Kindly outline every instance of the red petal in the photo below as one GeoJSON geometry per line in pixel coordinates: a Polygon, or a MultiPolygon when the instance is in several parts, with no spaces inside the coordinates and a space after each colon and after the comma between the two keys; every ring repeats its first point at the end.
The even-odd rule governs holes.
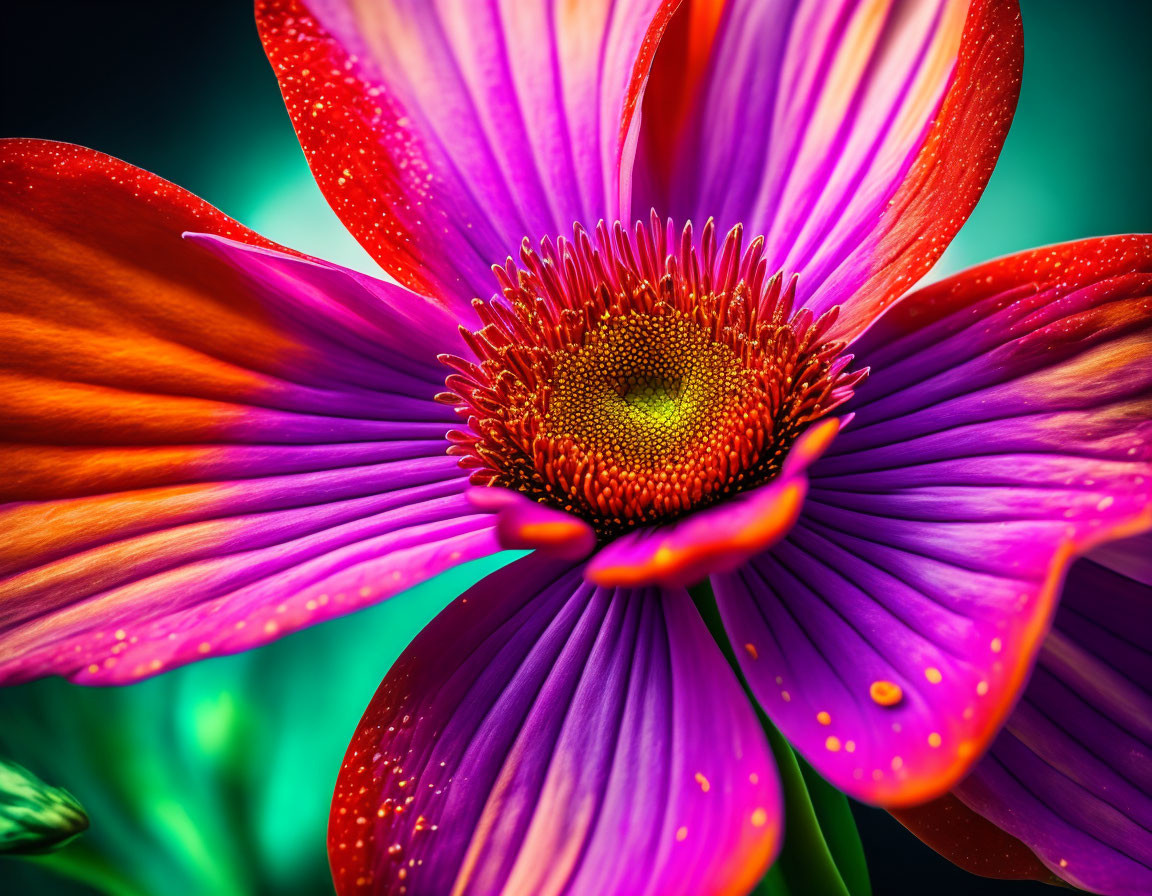
{"type": "Polygon", "coordinates": [[[950,793],[929,803],[912,808],[893,810],[891,814],[923,842],[952,863],[973,874],[996,879],[1026,879],[1055,883],[1054,876],[1024,844],[968,808],[956,797],[950,793]]]}

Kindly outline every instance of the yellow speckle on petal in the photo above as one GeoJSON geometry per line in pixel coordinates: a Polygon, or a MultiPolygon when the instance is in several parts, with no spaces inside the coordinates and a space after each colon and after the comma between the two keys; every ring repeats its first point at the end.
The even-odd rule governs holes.
{"type": "Polygon", "coordinates": [[[929,683],[936,684],[940,683],[942,680],[942,675],[939,669],[932,667],[925,668],[925,677],[929,683]]]}
{"type": "Polygon", "coordinates": [[[758,652],[754,644],[750,642],[743,645],[746,651],[753,660],[758,659],[758,652]]]}
{"type": "Polygon", "coordinates": [[[688,831],[686,826],[680,826],[676,832],[676,839],[679,843],[686,839],[688,831]]]}
{"type": "Polygon", "coordinates": [[[830,735],[826,738],[825,745],[826,749],[832,752],[838,752],[841,748],[841,743],[838,737],[830,735]]]}
{"type": "Polygon", "coordinates": [[[989,690],[989,685],[986,680],[982,680],[976,684],[976,692],[979,696],[983,696],[987,694],[989,690]]]}
{"type": "Polygon", "coordinates": [[[817,713],[817,720],[819,724],[827,726],[831,723],[831,718],[829,713],[825,711],[821,711],[817,713]]]}
{"type": "Polygon", "coordinates": [[[939,747],[942,741],[941,735],[937,732],[931,732],[928,736],[928,742],[931,747],[935,748],[939,747]]]}
{"type": "Polygon", "coordinates": [[[903,761],[902,757],[898,756],[894,756],[891,761],[891,767],[893,771],[898,771],[903,765],[903,761]]]}
{"type": "Polygon", "coordinates": [[[767,813],[765,809],[760,806],[753,811],[751,818],[751,823],[756,827],[763,827],[767,821],[767,813]]]}
{"type": "Polygon", "coordinates": [[[992,652],[997,653],[1001,652],[1002,648],[1002,640],[998,637],[992,639],[990,646],[992,652]]]}
{"type": "Polygon", "coordinates": [[[702,773],[698,772],[694,776],[695,781],[699,784],[703,792],[707,793],[710,789],[710,784],[707,778],[702,773]]]}
{"type": "Polygon", "coordinates": [[[901,687],[893,682],[885,680],[878,680],[872,682],[869,688],[869,695],[872,700],[879,705],[887,707],[896,705],[902,701],[903,695],[901,687]]]}

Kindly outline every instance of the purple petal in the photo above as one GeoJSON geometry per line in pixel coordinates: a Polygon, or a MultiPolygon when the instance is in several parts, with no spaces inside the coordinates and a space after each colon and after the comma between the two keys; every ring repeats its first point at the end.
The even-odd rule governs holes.
{"type": "MultiPolygon", "coordinates": [[[[1070,573],[1053,629],[1045,642],[1025,695],[988,754],[954,791],[964,803],[1029,846],[1055,874],[1079,888],[1113,896],[1152,892],[1152,695],[1152,588],[1089,559],[1079,561],[1070,573]]],[[[1152,536],[1128,539],[1128,548],[1152,563],[1152,536]]]]}
{"type": "Polygon", "coordinates": [[[847,406],[857,416],[810,471],[809,497],[798,524],[788,538],[739,573],[715,581],[722,614],[754,691],[783,732],[832,783],[865,800],[901,806],[940,795],[962,777],[991,741],[1017,699],[1049,624],[1062,578],[1076,553],[1152,524],[1152,315],[1152,238],[1118,237],[1050,248],[993,262],[914,294],[890,310],[852,349],[872,373],[847,406]]]}
{"type": "Polygon", "coordinates": [[[856,333],[927,270],[967,218],[990,175],[1010,123],[1019,89],[1023,42],[1015,0],[959,0],[894,3],[735,0],[709,18],[705,4],[685,4],[658,53],[642,122],[640,159],[648,161],[649,184],[638,174],[636,212],[650,207],[681,220],[715,217],[721,233],[740,222],[751,235],[764,234],[768,269],[799,273],[798,298],[818,314],[839,303],[844,307],[836,333],[856,333]]]}
{"type": "Polygon", "coordinates": [[[453,321],[443,308],[403,289],[323,263],[206,235],[181,239],[188,228],[251,236],[189,194],[123,163],[77,147],[21,141],[7,144],[1,157],[4,267],[6,409],[0,424],[0,523],[0,680],[13,681],[57,673],[88,683],[126,682],[205,656],[238,651],[389,596],[461,561],[497,550],[490,516],[476,512],[465,499],[466,475],[445,452],[444,432],[456,422],[451,410],[431,400],[444,381],[436,352],[455,347],[453,321]]]}
{"type": "Polygon", "coordinates": [[[257,23],[302,145],[322,190],[347,226],[383,266],[408,286],[457,303],[462,313],[473,296],[489,296],[496,288],[489,269],[517,252],[523,239],[568,234],[576,221],[593,227],[599,219],[617,220],[627,209],[628,179],[639,120],[633,115],[658,38],[675,4],[666,0],[512,3],[493,0],[393,0],[370,4],[341,0],[263,0],[257,4],[257,23]]]}
{"type": "Polygon", "coordinates": [[[337,784],[329,833],[329,851],[338,893],[474,894],[551,893],[626,896],[746,892],[765,870],[777,847],[781,819],[778,785],[768,746],[752,709],[684,590],[606,590],[584,583],[580,571],[533,554],[488,577],[451,605],[422,632],[386,676],[352,740],[337,784]]]}

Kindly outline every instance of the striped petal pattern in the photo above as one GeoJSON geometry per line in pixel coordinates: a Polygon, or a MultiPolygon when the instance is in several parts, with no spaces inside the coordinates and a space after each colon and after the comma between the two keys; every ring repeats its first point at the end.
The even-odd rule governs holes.
{"type": "Polygon", "coordinates": [[[663,0],[521,3],[510,0],[260,0],[256,19],[299,137],[319,185],[348,228],[386,269],[406,285],[453,303],[464,314],[472,297],[495,292],[490,268],[518,250],[522,239],[569,234],[577,221],[587,226],[624,217],[639,118],[635,113],[656,45],[676,2],[663,0]]]}
{"type": "MultiPolygon", "coordinates": [[[[1025,695],[987,755],[955,791],[960,800],[1032,849],[1055,875],[1079,888],[1112,896],[1152,891],[1152,692],[1152,586],[1092,559],[1083,559],[1071,571],[1053,629],[1047,637],[1025,695]]],[[[1152,578],[1152,535],[1128,540],[1131,550],[1142,558],[1145,576],[1152,578]]]]}
{"type": "Polygon", "coordinates": [[[634,214],[644,215],[650,206],[681,221],[715,217],[721,233],[740,222],[750,235],[763,234],[769,269],[799,274],[798,299],[819,314],[838,304],[844,308],[834,333],[837,339],[857,333],[925,273],[968,217],[990,176],[1014,112],[1021,76],[1023,42],[1016,0],[836,0],[730,0],[694,0],[681,9],[657,58],[643,119],[634,214]]]}
{"type": "Polygon", "coordinates": [[[1049,626],[1065,573],[1077,553],[1152,524],[1152,237],[1117,237],[1053,247],[989,263],[911,295],[891,310],[852,347],[873,373],[846,407],[857,416],[810,471],[809,499],[792,534],[741,572],[714,579],[722,613],[754,691],[785,735],[831,782],[864,800],[902,806],[938,796],[958,782],[987,747],[1017,700],[1049,626]]]}
{"type": "Polygon", "coordinates": [[[681,589],[603,589],[583,582],[580,570],[534,554],[489,576],[452,604],[421,633],[388,673],[353,738],[337,783],[329,832],[329,851],[338,894],[570,894],[577,896],[687,896],[746,893],[764,871],[778,847],[780,795],[769,748],[756,716],[685,591],[681,589]]]}
{"type": "Polygon", "coordinates": [[[496,550],[488,515],[477,513],[465,499],[466,478],[445,451],[444,433],[454,415],[431,399],[443,381],[434,353],[454,345],[451,321],[439,306],[393,285],[276,250],[200,201],[152,175],[86,149],[37,141],[11,141],[0,152],[4,351],[0,369],[6,397],[0,428],[4,472],[0,509],[0,680],[15,681],[52,673],[91,683],[126,682],[197,658],[240,650],[390,595],[459,561],[496,550]],[[188,229],[215,234],[182,239],[188,229]]]}

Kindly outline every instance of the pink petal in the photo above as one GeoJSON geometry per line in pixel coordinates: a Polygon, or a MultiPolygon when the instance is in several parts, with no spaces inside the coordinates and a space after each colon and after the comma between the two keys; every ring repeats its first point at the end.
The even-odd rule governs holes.
{"type": "Polygon", "coordinates": [[[628,182],[638,123],[633,114],[659,37],[676,3],[671,0],[527,4],[486,0],[396,0],[368,4],[348,0],[262,0],[256,5],[260,33],[306,154],[322,190],[350,230],[385,268],[407,285],[455,304],[463,315],[471,298],[496,291],[490,268],[518,250],[522,239],[569,234],[576,221],[592,227],[600,219],[616,220],[627,210],[628,182]]]}
{"type": "Polygon", "coordinates": [[[718,17],[707,3],[686,6],[669,34],[675,39],[686,15],[696,16],[687,40],[669,40],[659,51],[642,123],[640,159],[649,161],[650,184],[638,177],[637,213],[651,206],[680,220],[715,217],[721,232],[740,222],[750,235],[763,234],[769,268],[799,274],[798,298],[818,314],[839,303],[844,309],[833,335],[841,339],[857,333],[925,273],[968,217],[990,175],[1011,121],[1019,89],[1023,44],[1016,0],[960,0],[896,3],[886,0],[764,2],[733,0],[718,17]],[[684,69],[700,72],[695,80],[678,78],[684,69]]]}
{"type": "Polygon", "coordinates": [[[840,420],[828,419],[812,425],[793,445],[780,475],[769,483],[662,527],[638,529],[604,546],[588,564],[586,578],[602,586],[635,586],[654,584],[684,587],[700,581],[712,573],[730,572],[786,535],[799,517],[807,487],[806,468],[824,452],[840,428],[840,420]]]}
{"type": "Polygon", "coordinates": [[[913,294],[894,307],[852,347],[871,374],[847,406],[857,416],[810,471],[809,496],[800,520],[786,539],[736,574],[714,579],[721,611],[751,687],[782,732],[832,783],[859,798],[886,805],[906,805],[938,796],[956,784],[986,750],[1020,695],[1049,626],[1065,573],[1077,554],[1152,523],[1152,237],[1115,237],[1041,249],[987,264],[913,294]]]}
{"type": "Polygon", "coordinates": [[[590,554],[596,544],[596,533],[583,519],[557,508],[547,507],[515,491],[497,487],[479,487],[468,490],[468,498],[475,508],[497,514],[496,532],[501,548],[508,550],[537,549],[559,558],[581,559],[590,554]]]}
{"type": "Polygon", "coordinates": [[[125,682],[211,654],[234,652],[384,598],[465,559],[497,549],[489,517],[476,513],[463,497],[467,479],[444,450],[453,412],[432,400],[444,377],[435,352],[454,345],[453,323],[441,307],[399,288],[330,265],[214,236],[180,237],[189,228],[259,239],[194,197],[145,172],[87,149],[38,141],[9,141],[0,147],[0,232],[4,352],[0,367],[7,399],[0,422],[0,524],[5,532],[0,555],[0,680],[15,681],[53,673],[92,683],[125,682]]]}

